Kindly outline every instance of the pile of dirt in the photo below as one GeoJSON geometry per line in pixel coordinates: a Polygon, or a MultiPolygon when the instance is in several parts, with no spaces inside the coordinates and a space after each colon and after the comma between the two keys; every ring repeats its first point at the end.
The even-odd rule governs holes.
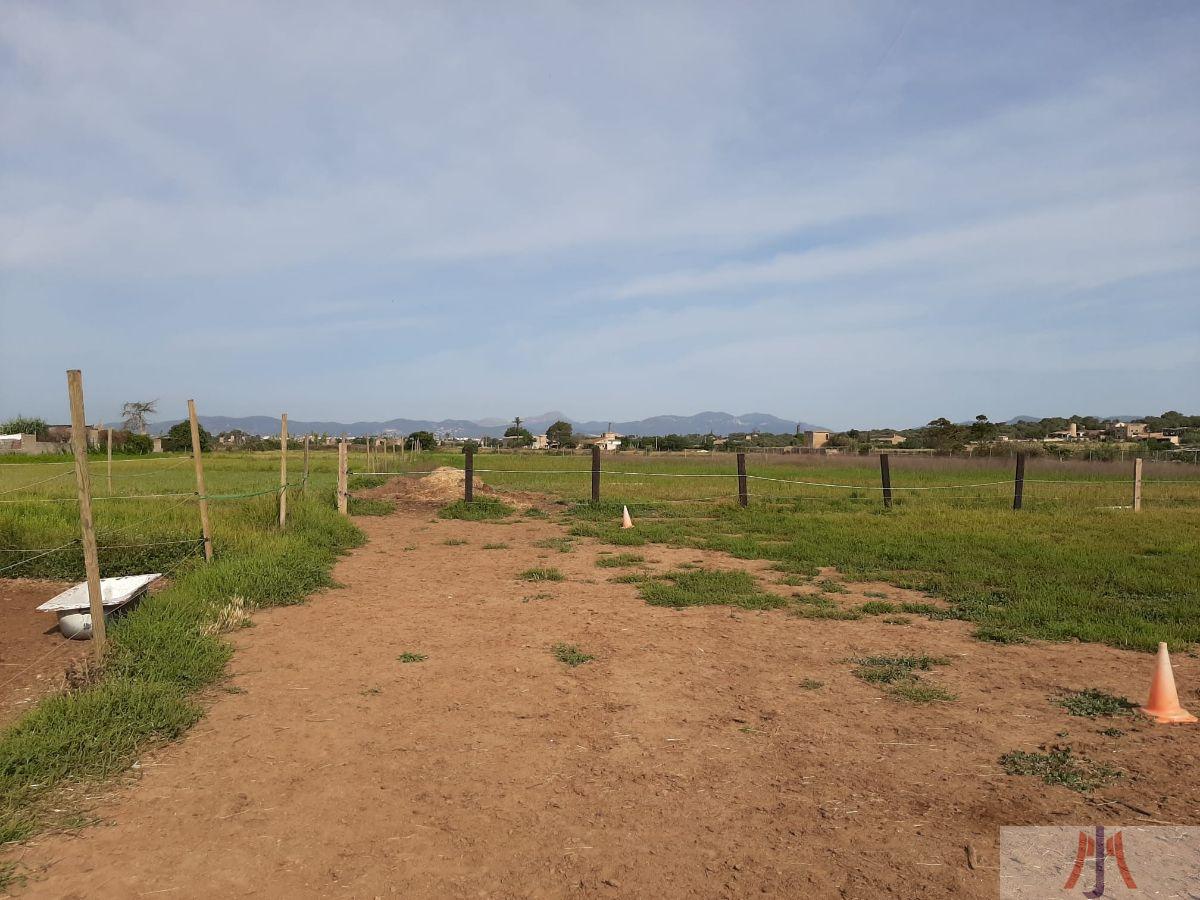
{"type": "MultiPolygon", "coordinates": [[[[465,474],[463,470],[451,467],[440,467],[421,477],[398,476],[377,487],[353,492],[355,496],[363,498],[382,498],[406,501],[447,503],[464,498],[465,474]]],[[[476,477],[473,481],[475,495],[480,496],[496,496],[495,492],[476,477]]]]}

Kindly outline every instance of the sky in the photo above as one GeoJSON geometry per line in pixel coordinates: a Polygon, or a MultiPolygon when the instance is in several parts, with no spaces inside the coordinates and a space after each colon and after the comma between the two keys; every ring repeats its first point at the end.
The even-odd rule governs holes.
{"type": "Polygon", "coordinates": [[[116,421],[123,401],[158,398],[161,418],[181,417],[191,396],[201,413],[339,420],[502,418],[560,409],[576,419],[620,420],[703,411],[760,412],[841,428],[919,425],[936,417],[1200,412],[1200,3],[1058,2],[445,3],[0,3],[0,419],[18,413],[67,422],[66,369],[83,369],[88,420],[116,421]]]}

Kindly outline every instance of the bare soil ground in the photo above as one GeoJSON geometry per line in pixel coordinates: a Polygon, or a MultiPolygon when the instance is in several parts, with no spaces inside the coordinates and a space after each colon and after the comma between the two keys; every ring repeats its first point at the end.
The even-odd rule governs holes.
{"type": "Polygon", "coordinates": [[[0,636],[0,726],[8,724],[34,705],[45,695],[59,690],[64,686],[66,670],[75,662],[87,656],[90,645],[86,642],[65,641],[57,630],[56,614],[35,612],[36,607],[71,586],[69,582],[15,579],[0,579],[0,622],[4,623],[0,636]]]}
{"type": "MultiPolygon", "coordinates": [[[[40,838],[21,850],[29,897],[747,897],[992,897],[997,893],[998,827],[1007,824],[1200,822],[1200,729],[1071,717],[1048,699],[1064,690],[1096,687],[1141,700],[1151,671],[1151,657],[1093,645],[998,646],[972,640],[966,623],[913,618],[910,625],[807,619],[714,606],[677,611],[645,605],[632,585],[607,581],[624,570],[595,567],[602,546],[578,540],[570,553],[534,546],[565,531],[545,520],[502,523],[443,521],[411,502],[392,516],[359,520],[372,540],[339,563],[334,575],[343,585],[302,606],[255,613],[255,628],[239,632],[228,688],[214,692],[208,717],[182,741],[146,755],[136,777],[95,811],[105,825],[40,838]],[[1087,795],[1000,771],[1001,753],[1060,742],[1125,773],[1116,783],[1087,795]],[[900,652],[945,654],[952,662],[927,676],[959,699],[920,706],[897,700],[852,675],[848,656],[900,652]],[[596,660],[570,669],[550,653],[558,641],[576,645],[596,660]],[[532,566],[557,566],[567,581],[530,583],[515,576],[532,566]],[[404,652],[427,654],[424,662],[401,663],[404,652]],[[1100,732],[1115,724],[1125,733],[1116,738],[1100,732]]],[[[700,551],[651,547],[641,550],[657,572],[685,563],[752,570],[774,591],[793,592],[763,566],[700,551]]],[[[1185,704],[1199,707],[1200,659],[1179,654],[1175,665],[1185,704]]],[[[887,585],[855,585],[838,600],[860,603],[866,590],[902,595],[887,585]]]]}

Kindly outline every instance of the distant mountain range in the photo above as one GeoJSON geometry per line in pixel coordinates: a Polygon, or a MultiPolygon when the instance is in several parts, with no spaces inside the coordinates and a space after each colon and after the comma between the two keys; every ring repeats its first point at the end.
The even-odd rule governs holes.
{"type": "MultiPolygon", "coordinates": [[[[752,413],[736,415],[720,412],[703,412],[690,416],[663,415],[635,421],[576,421],[556,410],[522,419],[522,425],[535,434],[544,433],[549,426],[560,419],[570,422],[577,433],[597,435],[611,427],[619,433],[637,435],[694,434],[712,433],[722,437],[735,432],[793,433],[797,430],[820,430],[821,426],[781,419],[770,414],[752,413]]],[[[289,420],[289,432],[295,434],[309,433],[353,436],[393,434],[406,435],[423,429],[447,437],[501,437],[511,422],[493,418],[477,421],[449,419],[439,421],[398,419],[383,421],[350,422],[289,420]]],[[[235,430],[257,435],[279,434],[280,422],[278,418],[266,416],[231,417],[221,416],[198,416],[200,423],[212,434],[235,430]]],[[[150,423],[151,434],[162,434],[181,420],[175,419],[150,423]]]]}

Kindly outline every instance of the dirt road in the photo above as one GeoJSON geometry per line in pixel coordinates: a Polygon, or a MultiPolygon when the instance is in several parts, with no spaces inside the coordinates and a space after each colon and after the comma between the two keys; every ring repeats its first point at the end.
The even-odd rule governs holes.
{"type": "MultiPolygon", "coordinates": [[[[974,641],[961,621],[818,621],[718,607],[672,610],[646,606],[633,585],[608,582],[615,570],[595,567],[600,545],[578,540],[570,553],[534,546],[565,531],[546,520],[498,524],[437,521],[430,510],[411,510],[361,521],[371,542],[339,563],[334,576],[344,585],[303,606],[255,613],[255,627],[238,633],[228,689],[213,692],[209,714],[183,741],[145,756],[136,777],[96,812],[105,823],[73,834],[41,837],[23,850],[28,897],[828,897],[990,897],[996,894],[998,826],[1012,823],[1197,822],[1197,732],[1121,721],[1121,737],[1100,734],[1111,722],[1071,718],[1047,699],[1064,688],[1097,687],[1140,698],[1151,658],[1092,645],[997,646],[974,641]],[[1127,774],[1092,797],[1002,773],[996,759],[1005,751],[1064,741],[1127,774]],[[899,651],[942,653],[953,661],[930,677],[959,698],[922,707],[898,701],[852,675],[848,656],[899,651]],[[576,645],[596,660],[570,669],[549,652],[557,641],[576,645]],[[560,567],[566,582],[528,583],[514,576],[532,565],[560,567]],[[404,651],[428,655],[423,662],[399,662],[404,651]],[[1099,804],[1122,799],[1142,809],[1099,804]]],[[[787,593],[762,566],[694,550],[643,549],[656,571],[688,561],[760,572],[771,589],[787,593]]],[[[1176,671],[1187,686],[1200,683],[1198,660],[1181,656],[1176,671]]]]}

